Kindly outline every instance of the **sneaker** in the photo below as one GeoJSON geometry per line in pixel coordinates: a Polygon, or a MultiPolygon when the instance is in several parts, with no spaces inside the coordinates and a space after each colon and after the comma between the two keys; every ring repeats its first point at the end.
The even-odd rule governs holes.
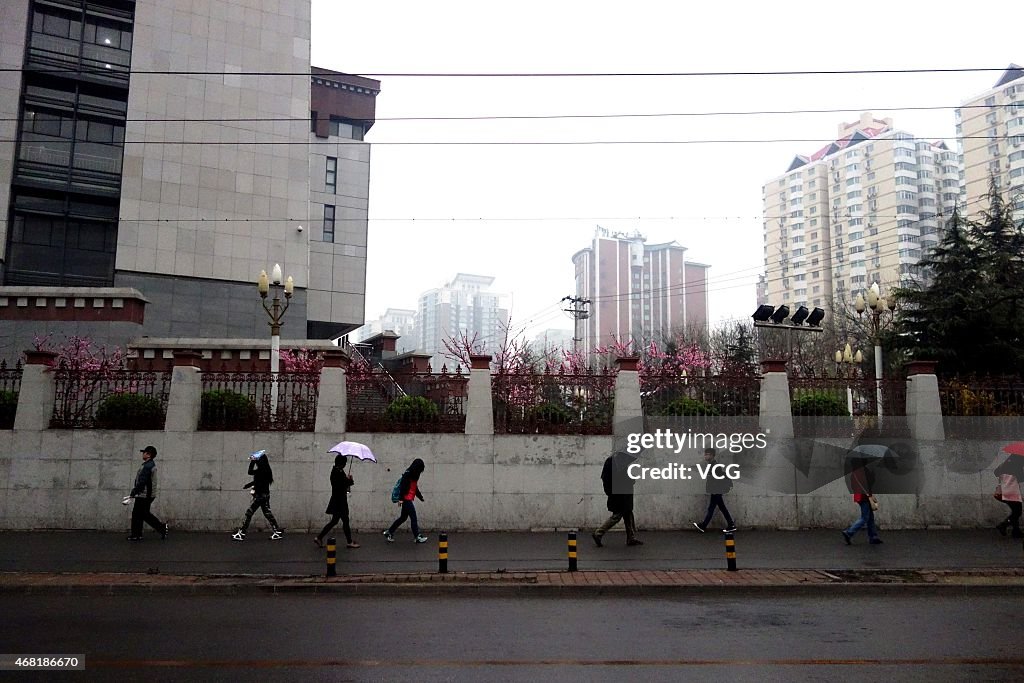
{"type": "Polygon", "coordinates": [[[240,530],[238,530],[232,535],[232,539],[236,541],[245,541],[246,533],[240,530]]]}
{"type": "Polygon", "coordinates": [[[628,539],[626,545],[629,546],[637,546],[645,544],[640,540],[635,538],[633,539],[628,539]]]}
{"type": "Polygon", "coordinates": [[[705,527],[701,525],[702,524],[696,522],[692,522],[692,524],[699,532],[703,533],[707,532],[706,531],[705,527]]]}
{"type": "Polygon", "coordinates": [[[850,535],[844,530],[841,533],[846,545],[850,545],[852,544],[852,540],[850,535]]]}
{"type": "Polygon", "coordinates": [[[419,534],[414,538],[414,542],[417,543],[424,543],[428,541],[429,537],[425,535],[419,534]]]}
{"type": "Polygon", "coordinates": [[[166,540],[168,536],[169,528],[169,524],[165,523],[164,524],[162,529],[160,532],[161,538],[162,540],[166,540]]]}
{"type": "Polygon", "coordinates": [[[359,543],[355,542],[350,542],[352,543],[347,543],[346,547],[349,549],[356,549],[361,547],[359,543]]]}
{"type": "Polygon", "coordinates": [[[734,533],[738,531],[737,526],[736,528],[735,524],[732,524],[723,530],[724,533],[734,533]]]}
{"type": "Polygon", "coordinates": [[[394,538],[392,533],[390,531],[384,530],[383,534],[387,542],[392,543],[390,542],[394,542],[394,538]]]}
{"type": "Polygon", "coordinates": [[[595,533],[593,535],[592,533],[592,538],[597,547],[603,547],[602,539],[600,538],[602,537],[595,533]]]}
{"type": "Polygon", "coordinates": [[[870,539],[869,542],[871,544],[881,544],[883,543],[882,539],[875,537],[877,538],[870,539]]]}
{"type": "Polygon", "coordinates": [[[270,540],[279,540],[283,538],[283,531],[279,530],[275,530],[270,537],[270,540]]]}

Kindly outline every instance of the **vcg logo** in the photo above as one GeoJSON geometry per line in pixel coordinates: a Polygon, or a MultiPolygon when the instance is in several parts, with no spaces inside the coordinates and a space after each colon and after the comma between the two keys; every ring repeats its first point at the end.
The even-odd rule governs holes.
{"type": "Polygon", "coordinates": [[[740,468],[738,464],[730,464],[726,465],[721,463],[704,463],[696,465],[700,477],[705,480],[709,478],[719,480],[727,479],[738,480],[740,477],[740,468]]]}

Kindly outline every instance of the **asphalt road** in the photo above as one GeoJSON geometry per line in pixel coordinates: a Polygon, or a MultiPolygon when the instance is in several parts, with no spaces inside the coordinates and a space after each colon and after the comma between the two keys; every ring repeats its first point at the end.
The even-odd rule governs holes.
{"type": "Polygon", "coordinates": [[[3,652],[9,654],[85,654],[87,672],[74,674],[76,680],[126,681],[277,680],[432,681],[626,681],[773,681],[777,680],[1018,681],[1024,679],[1024,640],[1018,627],[1024,596],[1000,597],[813,598],[777,596],[753,599],[681,598],[499,599],[405,598],[388,600],[339,596],[183,597],[96,597],[7,595],[0,597],[0,614],[4,614],[3,652]]]}

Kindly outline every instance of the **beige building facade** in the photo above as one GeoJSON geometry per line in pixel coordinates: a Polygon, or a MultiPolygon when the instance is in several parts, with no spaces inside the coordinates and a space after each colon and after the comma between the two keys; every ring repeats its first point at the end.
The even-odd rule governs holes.
{"type": "Polygon", "coordinates": [[[961,189],[961,199],[968,217],[975,218],[989,206],[984,199],[993,181],[1006,200],[1016,202],[1024,212],[1024,68],[1012,63],[1000,76],[992,88],[962,103],[956,111],[957,131],[963,170],[961,189]]]}
{"type": "Polygon", "coordinates": [[[937,244],[942,217],[950,215],[959,197],[959,164],[957,155],[943,143],[920,140],[893,127],[891,119],[877,119],[865,112],[856,122],[840,124],[837,139],[809,156],[797,156],[784,174],[768,181],[763,187],[765,283],[765,302],[774,305],[821,307],[832,313],[835,300],[850,301],[874,282],[890,287],[916,274],[916,266],[924,251],[937,244]]]}

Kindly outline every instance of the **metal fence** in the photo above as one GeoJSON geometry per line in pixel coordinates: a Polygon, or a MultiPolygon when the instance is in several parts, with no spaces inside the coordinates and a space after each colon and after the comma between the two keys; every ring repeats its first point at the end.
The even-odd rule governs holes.
{"type": "Polygon", "coordinates": [[[947,438],[955,437],[1020,439],[1024,413],[1024,377],[952,377],[943,379],[939,384],[939,393],[945,431],[947,438]]]}
{"type": "Polygon", "coordinates": [[[22,365],[19,360],[13,367],[9,367],[6,361],[0,361],[0,429],[13,429],[21,385],[22,365]]]}
{"type": "Polygon", "coordinates": [[[613,426],[615,383],[615,371],[593,372],[585,374],[567,373],[563,370],[558,373],[498,373],[491,376],[492,396],[495,433],[562,434],[611,434],[613,426]]]}
{"type": "Polygon", "coordinates": [[[274,402],[275,374],[268,372],[202,372],[202,395],[199,430],[211,431],[313,431],[315,427],[320,372],[284,372],[276,374],[277,397],[274,402]]]}
{"type": "Polygon", "coordinates": [[[645,386],[641,394],[644,416],[700,416],[713,417],[758,416],[760,403],[760,377],[736,377],[724,375],[688,376],[659,381],[655,387],[645,386]]]}
{"type": "Polygon", "coordinates": [[[55,375],[55,396],[51,427],[61,429],[108,429],[163,430],[171,379],[171,373],[124,370],[90,370],[58,368],[53,371],[55,375]]]}
{"type": "Polygon", "coordinates": [[[347,395],[346,430],[352,432],[394,432],[461,433],[465,431],[465,413],[468,378],[458,367],[453,374],[444,370],[440,373],[403,373],[392,376],[382,373],[375,373],[365,376],[350,376],[346,377],[347,395]]]}
{"type": "Polygon", "coordinates": [[[797,435],[844,436],[882,431],[890,435],[907,433],[906,412],[906,380],[894,378],[876,382],[875,378],[859,377],[790,377],[791,409],[794,420],[794,430],[797,435]],[[882,420],[878,418],[879,394],[882,402],[882,420]]]}

